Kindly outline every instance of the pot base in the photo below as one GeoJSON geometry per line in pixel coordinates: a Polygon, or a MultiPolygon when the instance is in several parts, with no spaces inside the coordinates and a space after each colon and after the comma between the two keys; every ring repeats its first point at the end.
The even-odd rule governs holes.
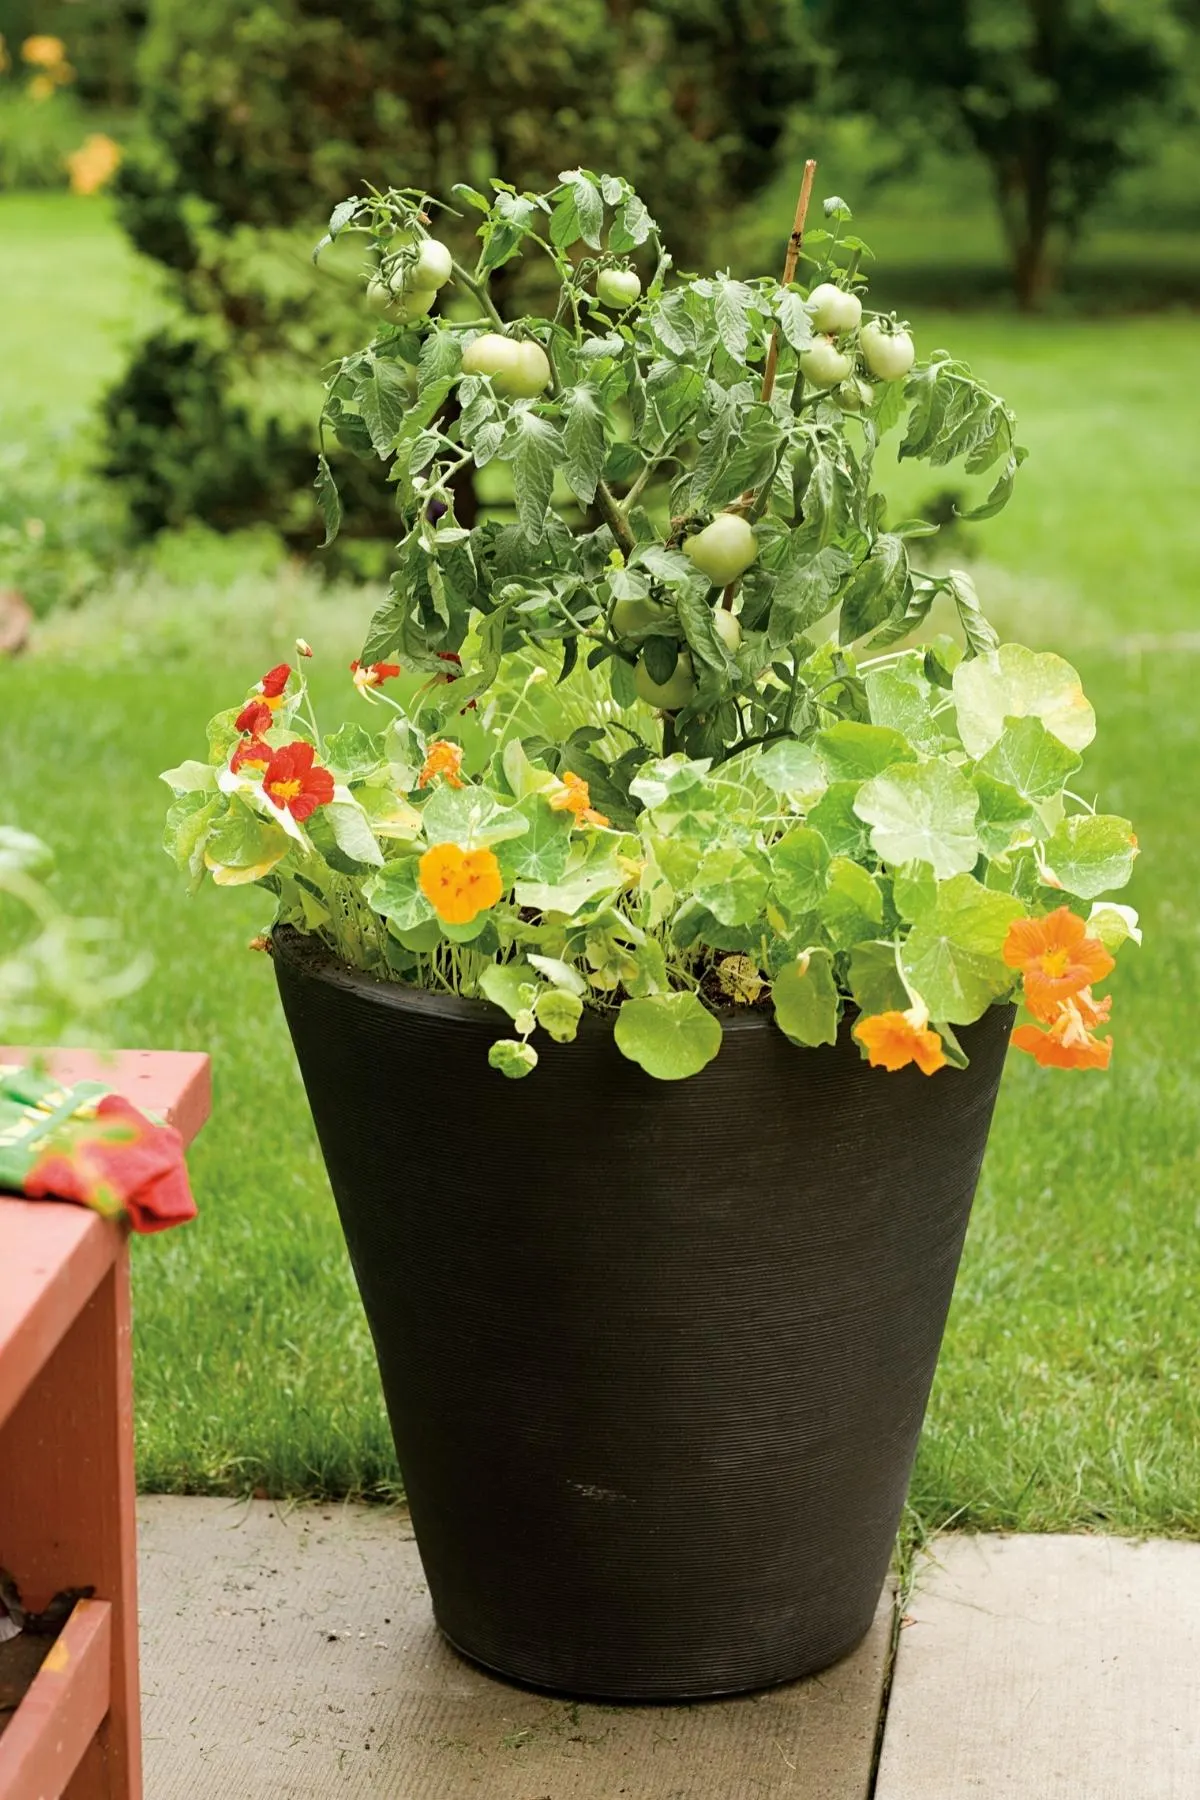
{"type": "Polygon", "coordinates": [[[452,1651],[466,1663],[491,1677],[522,1690],[550,1697],[607,1706],[663,1706],[714,1703],[751,1694],[768,1692],[814,1676],[836,1665],[855,1652],[864,1641],[870,1629],[860,1632],[841,1649],[817,1660],[809,1660],[789,1672],[741,1685],[712,1687],[683,1691],[650,1687],[645,1690],[612,1692],[608,1687],[601,1690],[585,1685],[562,1686],[526,1678],[471,1652],[445,1629],[435,1612],[435,1623],[440,1634],[452,1651]]]}

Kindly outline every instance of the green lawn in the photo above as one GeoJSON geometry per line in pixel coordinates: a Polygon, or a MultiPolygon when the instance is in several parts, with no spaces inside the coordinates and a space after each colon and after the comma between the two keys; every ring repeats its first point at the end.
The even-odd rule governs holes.
{"type": "MultiPolygon", "coordinates": [[[[1014,1057],[1003,1092],[912,1497],[918,1523],[1200,1533],[1200,1372],[1196,1333],[1200,1048],[1192,1019],[1200,972],[1200,834],[1196,829],[1198,624],[1193,585],[1198,438],[1179,402],[1200,378],[1200,345],[1184,319],[1028,324],[998,314],[918,319],[920,342],[948,341],[1015,401],[1033,454],[1010,512],[961,546],[1002,621],[1034,643],[1075,656],[1101,717],[1101,738],[1086,772],[1110,809],[1133,816],[1144,852],[1130,897],[1143,910],[1147,947],[1126,952],[1115,984],[1117,1053],[1109,1076],[1053,1074],[1014,1057]]],[[[309,581],[287,574],[247,576],[232,591],[129,582],[89,613],[50,621],[33,656],[0,667],[0,753],[7,816],[42,833],[59,851],[62,898],[118,919],[131,940],[154,951],[158,975],[111,1020],[115,1040],[212,1051],[217,1110],[192,1159],[202,1218],[193,1229],[135,1246],[139,1457],[148,1488],[378,1493],[397,1478],[371,1355],[265,958],[243,948],[265,914],[254,893],[184,895],[157,842],[165,796],[155,772],[197,751],[208,713],[229,702],[302,631],[322,652],[320,686],[340,694],[362,598],[322,597],[309,581]]],[[[107,355],[109,325],[82,327],[72,353],[82,376],[54,404],[84,406],[94,357],[107,355]]],[[[37,362],[37,324],[6,314],[0,332],[18,332],[20,370],[37,362]]],[[[115,268],[113,248],[99,227],[70,251],[75,273],[91,254],[115,268]]],[[[9,261],[46,253],[14,231],[9,261]]],[[[10,388],[5,428],[21,416],[10,388]]]]}

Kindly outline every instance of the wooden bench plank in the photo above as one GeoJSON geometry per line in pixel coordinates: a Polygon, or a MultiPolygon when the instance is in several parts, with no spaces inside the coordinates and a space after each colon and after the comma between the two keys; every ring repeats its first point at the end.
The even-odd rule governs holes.
{"type": "Polygon", "coordinates": [[[27,1047],[0,1047],[0,1063],[25,1064],[38,1055],[47,1057],[53,1076],[66,1083],[84,1080],[98,1080],[128,1098],[131,1102],[167,1120],[180,1132],[186,1144],[192,1141],[211,1112],[210,1058],[195,1052],[123,1050],[108,1055],[81,1049],[34,1050],[27,1047]]]}
{"type": "Polygon", "coordinates": [[[50,1647],[48,1655],[0,1741],[0,1794],[7,1800],[58,1800],[82,1761],[109,1707],[110,1687],[112,1608],[102,1601],[79,1601],[60,1635],[50,1647]]]}

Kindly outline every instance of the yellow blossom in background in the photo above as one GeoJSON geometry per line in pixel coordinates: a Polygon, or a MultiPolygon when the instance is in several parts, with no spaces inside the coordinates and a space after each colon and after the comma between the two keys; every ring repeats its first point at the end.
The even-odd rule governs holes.
{"type": "Polygon", "coordinates": [[[71,192],[82,195],[93,194],[105,186],[121,163],[122,151],[115,141],[103,133],[93,133],[88,136],[83,145],[65,158],[69,174],[71,192]]]}
{"type": "Polygon", "coordinates": [[[30,80],[27,87],[28,94],[34,101],[44,101],[52,97],[56,90],[56,84],[49,75],[39,74],[30,80]]]}
{"type": "Polygon", "coordinates": [[[52,35],[34,35],[24,40],[21,50],[22,59],[31,65],[47,70],[54,70],[65,64],[65,46],[62,40],[52,35]]]}

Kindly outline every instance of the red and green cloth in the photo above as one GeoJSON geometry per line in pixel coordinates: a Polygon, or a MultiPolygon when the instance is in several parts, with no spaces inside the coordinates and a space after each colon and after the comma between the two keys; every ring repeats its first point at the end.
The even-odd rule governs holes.
{"type": "Polygon", "coordinates": [[[196,1217],[180,1133],[144,1113],[96,1081],[81,1081],[67,1088],[36,1068],[0,1065],[0,1192],[79,1203],[109,1217],[126,1217],[134,1232],[156,1232],[196,1217]]]}

